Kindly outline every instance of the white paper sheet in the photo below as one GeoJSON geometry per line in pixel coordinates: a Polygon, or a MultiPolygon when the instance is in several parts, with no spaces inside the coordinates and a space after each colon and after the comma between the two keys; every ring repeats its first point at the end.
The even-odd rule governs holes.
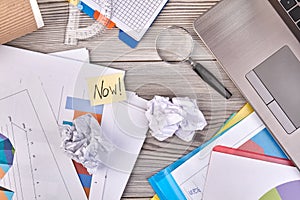
{"type": "Polygon", "coordinates": [[[0,83],[2,87],[0,91],[0,124],[1,132],[10,139],[16,150],[13,165],[4,178],[0,181],[0,185],[15,192],[13,200],[41,199],[45,200],[49,199],[68,200],[84,200],[86,197],[75,170],[71,161],[60,149],[60,141],[58,127],[53,117],[48,103],[38,79],[23,76],[22,81],[11,84],[7,84],[10,82],[9,77],[1,76],[0,83]]]}
{"type": "Polygon", "coordinates": [[[64,51],[51,53],[48,55],[52,55],[57,56],[64,58],[67,58],[80,61],[83,62],[89,63],[90,62],[89,55],[89,51],[85,48],[78,48],[80,49],[75,49],[64,51]]]}
{"type": "Polygon", "coordinates": [[[104,163],[108,165],[97,171],[98,172],[92,176],[92,184],[90,192],[90,200],[120,199],[127,183],[145,139],[148,128],[148,122],[145,116],[146,102],[142,103],[143,100],[137,97],[133,97],[137,100],[131,99],[128,101],[133,103],[124,102],[120,102],[112,104],[109,104],[104,107],[103,116],[101,124],[103,132],[108,139],[110,141],[117,147],[117,151],[113,152],[111,156],[112,160],[104,163]],[[144,105],[144,109],[134,106],[138,104],[140,106],[144,105]],[[101,193],[98,188],[102,188],[103,192],[101,193]]]}
{"type": "MultiPolygon", "coordinates": [[[[272,156],[269,161],[261,160],[242,156],[232,155],[228,153],[213,151],[211,157],[206,181],[204,191],[203,200],[222,199],[236,199],[251,200],[258,199],[270,190],[277,186],[291,181],[300,180],[300,173],[296,167],[272,162],[272,156]]],[[[294,196],[290,199],[298,199],[300,196],[294,196]]],[[[248,154],[247,156],[252,156],[248,154]]]]}
{"type": "MultiPolygon", "coordinates": [[[[120,162],[122,159],[122,152],[130,158],[124,163],[114,163],[112,166],[111,163],[104,163],[108,166],[100,169],[93,176],[90,191],[89,200],[120,199],[126,186],[135,163],[144,142],[148,128],[147,120],[144,113],[147,106],[147,101],[136,96],[135,92],[127,92],[127,101],[120,103],[116,103],[104,106],[103,116],[101,125],[104,133],[109,140],[117,147],[120,153],[120,162]]],[[[77,50],[54,53],[54,55],[85,61],[88,56],[83,48],[77,50]]],[[[118,160],[117,156],[114,160],[118,160]]]]}

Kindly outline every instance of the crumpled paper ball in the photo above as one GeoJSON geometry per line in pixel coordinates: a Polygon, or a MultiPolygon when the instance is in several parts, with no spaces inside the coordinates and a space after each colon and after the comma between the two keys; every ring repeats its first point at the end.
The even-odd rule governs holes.
{"type": "Polygon", "coordinates": [[[101,158],[100,155],[108,155],[108,153],[114,150],[114,146],[110,142],[104,138],[101,127],[96,119],[90,114],[86,114],[75,119],[72,126],[67,125],[60,127],[60,131],[63,138],[62,145],[62,149],[73,159],[77,162],[82,164],[87,169],[90,174],[93,174],[102,163],[101,160],[105,160],[108,158],[101,158]],[[99,153],[100,152],[107,152],[107,154],[99,153]]]}
{"type": "Polygon", "coordinates": [[[149,122],[150,132],[157,140],[162,141],[176,134],[179,138],[187,142],[191,141],[194,135],[196,130],[202,130],[207,124],[203,114],[199,109],[197,105],[196,100],[185,97],[174,97],[171,102],[168,97],[155,96],[152,100],[148,102],[147,107],[146,116],[149,122]]]}

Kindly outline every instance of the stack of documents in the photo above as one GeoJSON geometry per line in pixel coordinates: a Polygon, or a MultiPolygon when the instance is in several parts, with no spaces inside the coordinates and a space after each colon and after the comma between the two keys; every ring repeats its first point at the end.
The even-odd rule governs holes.
{"type": "MultiPolygon", "coordinates": [[[[257,115],[248,103],[239,112],[230,118],[221,130],[210,140],[193,151],[153,176],[149,178],[149,182],[161,200],[174,199],[193,199],[195,200],[203,198],[203,194],[206,192],[205,187],[210,160],[211,153],[214,147],[218,145],[254,152],[271,156],[275,156],[280,158],[287,159],[287,157],[278,145],[257,115]]],[[[209,198],[212,199],[221,199],[219,198],[209,198]]],[[[240,200],[244,198],[236,198],[240,200]]],[[[214,183],[210,186],[213,187],[214,183]]]]}
{"type": "MultiPolygon", "coordinates": [[[[75,60],[58,57],[67,55],[63,52],[59,56],[47,55],[6,46],[0,46],[0,58],[1,62],[0,77],[0,84],[3,88],[0,93],[0,127],[5,136],[11,139],[16,151],[14,164],[5,178],[0,181],[0,185],[13,191],[17,199],[56,199],[85,200],[87,196],[82,186],[71,159],[67,157],[61,148],[62,139],[58,130],[58,125],[71,123],[75,117],[88,113],[94,114],[101,123],[104,136],[116,147],[110,156],[109,165],[104,165],[94,174],[89,182],[89,199],[120,199],[145,139],[148,128],[147,120],[145,116],[146,101],[131,93],[126,94],[128,100],[104,105],[91,106],[89,98],[86,79],[93,77],[100,77],[107,74],[124,73],[124,71],[91,64],[79,61],[78,56],[75,60]],[[120,163],[121,159],[113,154],[120,153],[128,158],[125,163],[120,163]]],[[[74,55],[86,57],[86,49],[84,52],[72,51],[74,55]]]]}

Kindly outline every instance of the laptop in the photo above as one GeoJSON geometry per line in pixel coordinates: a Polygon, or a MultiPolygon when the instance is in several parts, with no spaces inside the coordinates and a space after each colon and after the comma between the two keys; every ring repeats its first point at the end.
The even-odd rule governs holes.
{"type": "Polygon", "coordinates": [[[223,0],[202,16],[195,20],[194,27],[199,36],[215,56],[221,65],[249,103],[250,103],[287,154],[300,170],[300,60],[300,0],[223,0]]]}

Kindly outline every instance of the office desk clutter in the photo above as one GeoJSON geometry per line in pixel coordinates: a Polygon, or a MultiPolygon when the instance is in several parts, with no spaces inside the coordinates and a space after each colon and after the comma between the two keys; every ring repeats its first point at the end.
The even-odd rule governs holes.
{"type": "MultiPolygon", "coordinates": [[[[102,200],[137,199],[170,200],[241,200],[298,199],[300,192],[300,175],[299,171],[280,146],[259,116],[259,111],[252,108],[243,98],[209,51],[191,29],[193,16],[189,9],[198,10],[198,3],[206,7],[214,5],[216,0],[202,2],[155,0],[85,0],[51,1],[45,0],[38,2],[46,16],[46,28],[0,47],[0,200],[102,200]],[[168,6],[135,51],[129,49],[136,47],[168,1],[168,6]],[[85,48],[62,51],[78,45],[85,48]],[[119,39],[128,45],[118,44],[114,46],[119,39]],[[209,70],[201,66],[198,62],[203,63],[209,70]],[[234,93],[233,99],[227,87],[234,93]],[[93,37],[100,34],[107,31],[98,38],[93,37]],[[64,14],[68,7],[69,15],[64,14]],[[38,52],[54,52],[47,54],[38,52]]],[[[0,20],[0,44],[40,28],[43,24],[36,0],[26,0],[19,2],[0,2],[0,20]],[[17,9],[18,13],[7,12],[17,9]]],[[[224,33],[213,33],[210,41],[222,38],[224,33]]],[[[207,29],[210,34],[218,24],[214,24],[207,29]]],[[[212,47],[222,45],[225,38],[212,47]]],[[[221,21],[231,19],[222,17],[221,21]]],[[[293,7],[299,7],[300,2],[293,7]]]]}
{"type": "Polygon", "coordinates": [[[172,98],[172,103],[168,97],[155,96],[154,98],[147,103],[147,107],[146,116],[149,122],[150,134],[158,140],[162,141],[170,137],[174,134],[184,141],[189,142],[193,139],[196,130],[202,130],[207,124],[203,114],[199,109],[197,105],[196,100],[185,97],[176,97],[172,98]]]}

